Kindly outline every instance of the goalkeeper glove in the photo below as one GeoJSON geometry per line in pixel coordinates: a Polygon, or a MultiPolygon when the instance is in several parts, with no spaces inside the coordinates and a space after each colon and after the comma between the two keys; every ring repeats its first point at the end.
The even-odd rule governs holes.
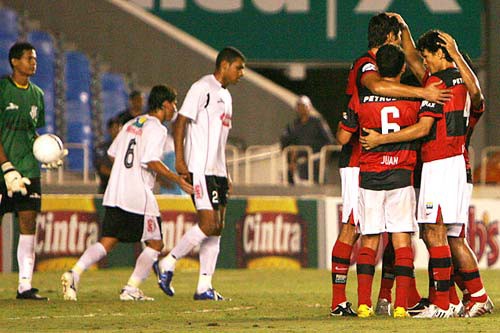
{"type": "Polygon", "coordinates": [[[10,161],[5,161],[1,166],[3,173],[4,179],[6,184],[8,196],[12,197],[14,192],[19,192],[23,195],[26,195],[27,193],[26,185],[30,185],[31,183],[29,179],[21,175],[15,168],[10,161]]]}
{"type": "Polygon", "coordinates": [[[47,169],[56,169],[62,166],[64,157],[68,155],[68,150],[66,149],[64,149],[59,159],[56,161],[48,163],[42,163],[41,166],[42,168],[47,169]]]}

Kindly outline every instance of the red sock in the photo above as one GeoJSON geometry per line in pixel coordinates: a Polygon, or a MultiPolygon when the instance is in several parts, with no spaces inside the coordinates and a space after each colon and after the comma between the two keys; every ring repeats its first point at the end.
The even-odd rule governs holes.
{"type": "Polygon", "coordinates": [[[455,305],[459,304],[460,300],[457,293],[455,285],[455,276],[454,272],[455,272],[453,265],[452,266],[451,271],[452,273],[450,277],[450,282],[449,297],[450,303],[455,305]]]}
{"type": "Polygon", "coordinates": [[[413,277],[411,280],[410,285],[408,292],[408,307],[411,307],[415,305],[420,302],[421,298],[422,298],[420,294],[417,289],[416,284],[416,280],[414,276],[413,277]]]}
{"type": "Polygon", "coordinates": [[[357,262],[358,293],[358,306],[362,304],[366,304],[370,307],[372,306],[371,297],[372,289],[372,285],[375,268],[375,260],[376,252],[368,247],[362,247],[359,252],[357,262]]]}
{"type": "Polygon", "coordinates": [[[406,309],[408,308],[408,297],[409,291],[412,281],[414,277],[413,258],[413,252],[411,247],[404,247],[395,250],[395,265],[396,287],[396,297],[394,307],[402,307],[406,309]]]}
{"type": "Polygon", "coordinates": [[[435,297],[436,297],[435,293],[436,291],[435,286],[435,282],[433,277],[432,266],[430,258],[429,257],[428,270],[428,276],[429,284],[428,297],[431,304],[434,304],[435,297]]]}
{"type": "Polygon", "coordinates": [[[448,245],[444,246],[432,247],[429,250],[433,276],[435,283],[435,298],[433,303],[442,309],[446,311],[449,307],[450,300],[449,299],[449,287],[451,271],[451,254],[450,249],[448,245]]]}
{"type": "Polygon", "coordinates": [[[332,250],[332,266],[331,270],[332,278],[332,310],[339,304],[346,301],[346,295],[345,291],[347,279],[348,270],[350,265],[350,258],[352,250],[352,246],[348,244],[341,242],[337,240],[332,250]]]}
{"type": "Polygon", "coordinates": [[[487,296],[482,280],[480,276],[478,268],[472,270],[459,270],[462,274],[464,281],[465,286],[468,291],[470,295],[470,300],[477,302],[486,302],[487,296]]]}
{"type": "Polygon", "coordinates": [[[394,249],[391,241],[389,241],[384,249],[382,267],[382,273],[381,282],[378,299],[384,298],[390,302],[392,302],[392,288],[394,284],[395,275],[394,270],[394,262],[395,258],[394,249]]]}

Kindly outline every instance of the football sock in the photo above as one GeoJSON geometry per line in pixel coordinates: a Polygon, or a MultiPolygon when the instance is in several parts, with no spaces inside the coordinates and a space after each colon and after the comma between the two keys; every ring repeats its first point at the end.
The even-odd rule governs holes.
{"type": "Polygon", "coordinates": [[[462,298],[463,296],[462,302],[465,303],[469,301],[470,299],[470,294],[465,285],[462,273],[459,269],[459,268],[455,266],[455,272],[454,277],[456,285],[457,285],[462,292],[463,293],[462,298]]]}
{"type": "Polygon", "coordinates": [[[160,269],[161,272],[170,271],[172,271],[172,273],[175,269],[177,259],[170,253],[168,255],[159,261],[159,265],[160,269]]]}
{"type": "Polygon", "coordinates": [[[211,280],[212,282],[212,275],[202,274],[200,274],[199,277],[197,288],[197,293],[200,294],[206,291],[212,287],[211,280]]]}
{"type": "Polygon", "coordinates": [[[382,265],[382,273],[381,282],[378,299],[385,299],[392,303],[392,289],[394,284],[395,274],[395,261],[395,254],[393,245],[391,241],[389,241],[384,249],[382,265]]]}
{"type": "Polygon", "coordinates": [[[127,283],[127,285],[138,288],[141,283],[149,276],[153,263],[157,260],[160,253],[152,248],[147,246],[141,253],[137,259],[134,270],[127,283]]]}
{"type": "Polygon", "coordinates": [[[395,265],[396,287],[396,299],[394,305],[395,308],[400,307],[407,309],[409,305],[412,306],[415,304],[408,304],[409,300],[408,298],[409,292],[412,282],[414,279],[413,252],[411,247],[403,247],[395,250],[395,265]]]}
{"type": "Polygon", "coordinates": [[[337,240],[332,250],[332,263],[331,267],[332,285],[332,303],[331,308],[334,309],[339,304],[346,301],[346,293],[345,293],[348,271],[350,264],[350,258],[352,250],[352,246],[348,244],[341,242],[337,240]]]}
{"type": "Polygon", "coordinates": [[[200,274],[213,275],[215,270],[220,248],[220,236],[209,236],[202,241],[200,245],[199,262],[200,260],[200,274]]]}
{"type": "Polygon", "coordinates": [[[375,260],[376,252],[368,247],[364,247],[359,250],[357,265],[358,291],[358,305],[365,304],[370,307],[372,306],[371,297],[372,289],[372,285],[375,268],[375,260]]]}
{"type": "Polygon", "coordinates": [[[415,305],[420,302],[421,298],[422,298],[420,294],[417,289],[415,276],[413,276],[411,280],[410,285],[408,292],[408,307],[411,307],[415,305]]]}
{"type": "Polygon", "coordinates": [[[180,259],[189,253],[193,248],[201,243],[203,239],[207,237],[203,232],[197,224],[188,230],[183,236],[177,245],[172,249],[171,254],[176,260],[180,259]]]}
{"type": "Polygon", "coordinates": [[[435,296],[435,290],[436,292],[434,281],[433,273],[432,268],[432,263],[430,258],[429,257],[428,268],[428,280],[429,284],[428,289],[429,287],[428,294],[428,298],[430,302],[430,303],[434,304],[435,296]]]}
{"type": "Polygon", "coordinates": [[[35,252],[34,248],[35,244],[35,235],[20,234],[19,241],[17,249],[17,257],[19,268],[19,280],[18,291],[21,293],[32,288],[31,284],[33,273],[35,261],[35,252]]]}
{"type": "Polygon", "coordinates": [[[85,251],[71,270],[73,274],[76,285],[79,281],[80,275],[92,265],[98,262],[107,255],[106,249],[104,247],[100,242],[96,242],[96,243],[92,245],[85,251]]]}
{"type": "Polygon", "coordinates": [[[435,297],[433,304],[444,310],[448,310],[450,301],[449,298],[451,267],[451,254],[449,245],[432,247],[429,250],[433,276],[435,284],[435,297]]]}
{"type": "Polygon", "coordinates": [[[460,270],[463,277],[464,284],[470,295],[470,300],[477,302],[486,302],[487,298],[487,295],[485,290],[483,284],[478,268],[471,270],[460,270]]]}
{"type": "Polygon", "coordinates": [[[454,273],[455,271],[452,264],[450,279],[450,283],[449,296],[450,304],[454,304],[455,305],[459,304],[460,300],[457,293],[455,285],[455,277],[454,273]]]}

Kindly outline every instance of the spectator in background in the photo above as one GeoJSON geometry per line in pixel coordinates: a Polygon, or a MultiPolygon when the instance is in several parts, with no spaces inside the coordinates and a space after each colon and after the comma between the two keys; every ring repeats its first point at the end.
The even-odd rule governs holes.
{"type": "Polygon", "coordinates": [[[144,95],[141,91],[135,90],[129,94],[129,107],[121,113],[117,115],[117,118],[122,125],[123,125],[130,120],[142,114],[143,114],[144,100],[144,95]]]}
{"type": "Polygon", "coordinates": [[[107,186],[113,163],[107,154],[107,151],[116,136],[119,132],[123,124],[116,118],[110,118],[107,123],[107,128],[109,136],[109,139],[97,147],[95,151],[94,162],[94,166],[99,176],[100,181],[98,191],[99,194],[104,194],[105,190],[107,186]]]}
{"type": "MultiPolygon", "coordinates": [[[[333,136],[330,129],[320,115],[312,115],[313,106],[308,96],[302,95],[297,99],[296,106],[297,118],[290,124],[286,127],[280,139],[282,149],[288,146],[297,145],[303,145],[310,146],[314,153],[318,153],[322,147],[333,143],[333,136]]],[[[294,175],[297,174],[299,179],[308,179],[308,172],[306,156],[305,152],[301,151],[299,152],[291,152],[288,157],[289,161],[288,183],[295,184],[294,175]]],[[[314,182],[318,183],[319,177],[319,159],[314,161],[314,182]]]]}

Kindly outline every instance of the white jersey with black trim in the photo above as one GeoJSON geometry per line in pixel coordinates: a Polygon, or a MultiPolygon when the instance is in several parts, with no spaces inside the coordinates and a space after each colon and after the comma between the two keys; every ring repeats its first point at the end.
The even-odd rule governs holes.
{"type": "Polygon", "coordinates": [[[179,113],[191,120],[186,127],[185,148],[185,160],[190,172],[200,174],[227,177],[225,148],[229,131],[232,126],[232,99],[228,90],[222,86],[220,82],[216,80],[215,75],[206,75],[192,85],[187,94],[179,113]]]}
{"type": "Polygon", "coordinates": [[[137,214],[159,216],[160,214],[158,205],[153,193],[153,188],[155,183],[156,173],[147,168],[147,162],[161,161],[163,153],[167,150],[167,130],[155,116],[143,115],[131,120],[125,124],[113,142],[108,150],[108,155],[112,157],[114,161],[108,185],[104,194],[103,205],[110,207],[118,207],[126,211],[137,214]]]}

